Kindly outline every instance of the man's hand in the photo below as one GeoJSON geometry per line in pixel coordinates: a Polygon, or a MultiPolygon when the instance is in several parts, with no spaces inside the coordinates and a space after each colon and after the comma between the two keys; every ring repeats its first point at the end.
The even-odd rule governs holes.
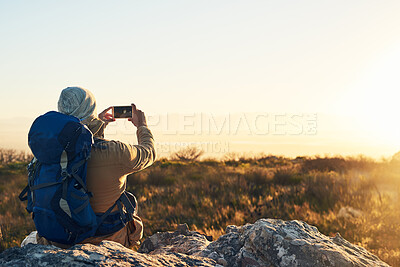
{"type": "Polygon", "coordinates": [[[136,127],[145,126],[147,126],[147,124],[144,112],[143,112],[140,110],[136,109],[136,108],[135,104],[131,104],[132,106],[132,118],[128,118],[128,120],[132,122],[136,127]]]}
{"type": "Polygon", "coordinates": [[[111,122],[115,121],[115,117],[114,119],[113,114],[107,113],[108,111],[112,109],[112,107],[110,107],[106,109],[98,115],[99,119],[103,121],[106,125],[110,122],[111,122]]]}

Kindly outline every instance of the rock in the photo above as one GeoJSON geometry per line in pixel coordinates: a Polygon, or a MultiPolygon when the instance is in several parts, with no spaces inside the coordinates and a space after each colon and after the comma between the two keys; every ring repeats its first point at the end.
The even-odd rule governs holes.
{"type": "Polygon", "coordinates": [[[158,233],[146,239],[139,250],[144,253],[157,254],[165,254],[176,252],[209,258],[215,260],[220,266],[338,266],[342,267],[351,266],[390,266],[363,248],[352,244],[344,239],[338,234],[334,237],[328,237],[320,233],[317,228],[300,221],[285,221],[273,219],[261,219],[253,224],[248,224],[240,227],[232,225],[227,227],[226,234],[221,236],[215,242],[209,242],[197,232],[192,232],[188,230],[163,233],[158,233]]]}
{"type": "Polygon", "coordinates": [[[61,249],[54,246],[49,246],[29,244],[21,248],[15,247],[7,250],[0,254],[0,266],[55,266],[59,267],[64,266],[215,266],[216,262],[211,259],[207,258],[196,257],[178,253],[151,255],[136,252],[125,247],[118,243],[110,241],[102,241],[99,246],[90,244],[76,245],[68,249],[61,249]]]}
{"type": "Polygon", "coordinates": [[[158,233],[146,239],[137,252],[128,249],[117,243],[109,241],[104,241],[98,246],[89,244],[77,245],[65,250],[52,246],[48,246],[29,244],[22,248],[11,248],[0,254],[0,266],[6,265],[15,266],[108,266],[245,266],[382,266],[389,266],[377,257],[361,247],[353,245],[344,239],[338,234],[334,237],[328,237],[320,233],[317,228],[300,221],[286,221],[271,219],[260,219],[255,223],[242,226],[228,226],[225,234],[213,242],[208,241],[206,237],[197,232],[189,230],[186,224],[179,226],[175,232],[158,233]]]}
{"type": "Polygon", "coordinates": [[[189,231],[187,224],[180,224],[175,232],[171,232],[157,233],[146,239],[141,246],[137,252],[152,254],[181,253],[188,255],[199,255],[210,243],[205,236],[197,232],[193,231],[189,231]]]}
{"type": "Polygon", "coordinates": [[[361,217],[363,215],[362,211],[358,210],[348,206],[344,206],[346,207],[341,207],[337,215],[338,218],[342,218],[350,220],[352,219],[361,217]]]}
{"type": "Polygon", "coordinates": [[[248,224],[241,227],[229,226],[226,234],[222,236],[217,240],[209,244],[202,254],[203,257],[210,257],[216,253],[227,261],[228,266],[338,266],[342,267],[351,266],[389,266],[377,257],[361,247],[353,245],[344,239],[338,234],[332,238],[324,235],[319,232],[316,227],[311,226],[304,222],[298,221],[286,221],[271,219],[261,219],[253,224],[248,224]]]}

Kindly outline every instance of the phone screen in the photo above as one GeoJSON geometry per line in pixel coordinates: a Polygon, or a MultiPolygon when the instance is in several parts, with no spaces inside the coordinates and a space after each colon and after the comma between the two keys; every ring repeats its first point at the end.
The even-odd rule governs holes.
{"type": "Polygon", "coordinates": [[[114,114],[114,118],[128,118],[132,117],[132,106],[114,106],[113,109],[114,114]]]}

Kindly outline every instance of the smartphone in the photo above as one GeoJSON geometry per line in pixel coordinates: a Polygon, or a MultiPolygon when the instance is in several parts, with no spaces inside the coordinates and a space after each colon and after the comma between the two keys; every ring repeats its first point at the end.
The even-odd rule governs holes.
{"type": "Polygon", "coordinates": [[[132,106],[113,106],[113,116],[115,119],[122,118],[131,118],[132,116],[132,106]]]}

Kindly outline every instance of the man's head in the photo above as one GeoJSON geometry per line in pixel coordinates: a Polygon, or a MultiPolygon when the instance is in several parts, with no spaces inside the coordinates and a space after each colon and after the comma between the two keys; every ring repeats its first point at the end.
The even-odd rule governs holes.
{"type": "Polygon", "coordinates": [[[96,102],[95,98],[92,93],[88,90],[80,87],[68,87],[63,89],[61,93],[60,97],[58,101],[58,108],[59,112],[69,115],[75,116],[81,120],[84,120],[90,117],[97,117],[96,102]]]}

